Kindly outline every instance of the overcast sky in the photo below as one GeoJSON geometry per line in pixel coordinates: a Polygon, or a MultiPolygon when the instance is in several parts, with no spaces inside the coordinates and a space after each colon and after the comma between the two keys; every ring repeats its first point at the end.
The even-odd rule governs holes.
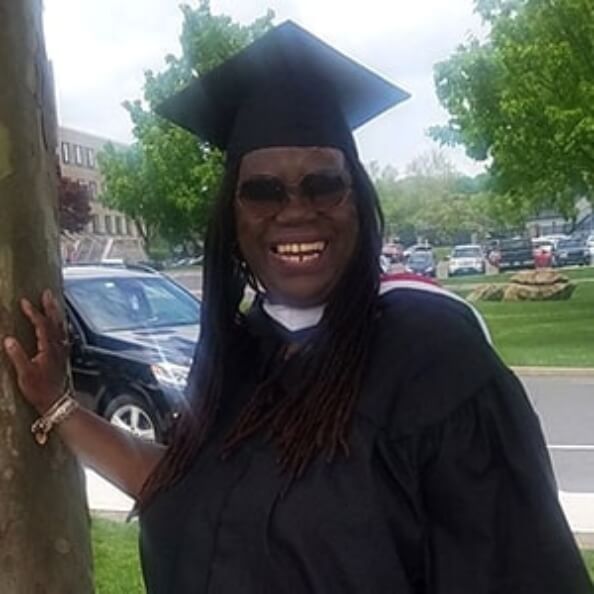
{"type": "MultiPolygon", "coordinates": [[[[362,160],[395,165],[400,171],[416,156],[438,146],[425,135],[429,126],[445,122],[447,115],[440,107],[435,95],[433,81],[433,64],[446,58],[471,33],[480,34],[480,20],[473,12],[473,0],[361,0],[354,2],[343,0],[211,0],[212,11],[229,15],[246,24],[270,8],[275,11],[277,24],[290,18],[353,58],[409,91],[412,98],[364,127],[357,135],[362,160]]],[[[177,0],[45,0],[45,22],[48,53],[54,64],[61,124],[125,142],[132,140],[130,120],[121,106],[122,100],[140,98],[144,69],[161,70],[164,66],[164,56],[169,53],[179,54],[179,34],[181,30],[181,15],[177,0]]],[[[461,149],[447,153],[461,171],[472,175],[482,167],[464,157],[461,149]]]]}

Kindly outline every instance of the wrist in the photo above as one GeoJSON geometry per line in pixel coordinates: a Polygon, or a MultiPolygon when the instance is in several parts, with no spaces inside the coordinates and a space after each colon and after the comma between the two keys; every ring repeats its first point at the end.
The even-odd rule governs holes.
{"type": "Polygon", "coordinates": [[[59,398],[32,424],[31,429],[36,441],[40,445],[45,445],[52,429],[65,421],[78,410],[79,405],[73,397],[71,389],[67,389],[61,397],[59,398]]]}

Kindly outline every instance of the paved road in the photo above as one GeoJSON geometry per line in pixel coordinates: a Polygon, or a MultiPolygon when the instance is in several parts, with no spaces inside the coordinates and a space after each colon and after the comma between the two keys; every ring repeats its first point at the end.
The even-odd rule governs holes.
{"type": "Polygon", "coordinates": [[[193,293],[199,296],[202,290],[202,267],[198,267],[189,270],[187,269],[176,271],[175,269],[167,271],[167,275],[193,293]]]}
{"type": "Polygon", "coordinates": [[[579,493],[594,493],[594,377],[524,377],[522,380],[540,417],[560,488],[564,491],[579,493]]]}

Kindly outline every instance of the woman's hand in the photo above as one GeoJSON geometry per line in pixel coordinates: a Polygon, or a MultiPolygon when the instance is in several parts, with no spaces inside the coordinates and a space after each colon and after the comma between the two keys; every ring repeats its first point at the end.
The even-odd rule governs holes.
{"type": "Polygon", "coordinates": [[[21,307],[23,312],[33,325],[37,339],[37,352],[33,358],[29,357],[18,340],[13,337],[6,337],[4,341],[5,350],[16,370],[19,387],[26,399],[40,414],[44,414],[63,393],[66,385],[69,354],[69,345],[66,327],[58,302],[49,289],[42,294],[43,314],[26,299],[21,299],[21,307]]]}

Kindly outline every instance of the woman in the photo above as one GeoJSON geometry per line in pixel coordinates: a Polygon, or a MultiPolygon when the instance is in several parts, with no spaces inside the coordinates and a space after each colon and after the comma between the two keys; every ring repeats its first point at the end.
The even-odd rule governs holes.
{"type": "MultiPolygon", "coordinates": [[[[163,105],[160,112],[228,152],[226,174],[207,237],[202,328],[188,392],[188,404],[168,448],[137,442],[81,409],[66,412],[56,431],[82,459],[139,500],[142,562],[149,593],[264,593],[583,594],[593,592],[556,498],[556,489],[539,424],[518,381],[496,357],[480,319],[468,306],[435,287],[411,280],[380,281],[381,216],[373,187],[358,160],[351,129],[403,98],[404,94],[288,22],[163,105]],[[246,282],[258,295],[247,315],[240,314],[246,282]]],[[[25,395],[42,415],[59,396],[65,355],[56,300],[45,294],[43,315],[26,302],[23,309],[36,327],[40,352],[31,362],[13,338],[6,345],[25,395]]]]}

